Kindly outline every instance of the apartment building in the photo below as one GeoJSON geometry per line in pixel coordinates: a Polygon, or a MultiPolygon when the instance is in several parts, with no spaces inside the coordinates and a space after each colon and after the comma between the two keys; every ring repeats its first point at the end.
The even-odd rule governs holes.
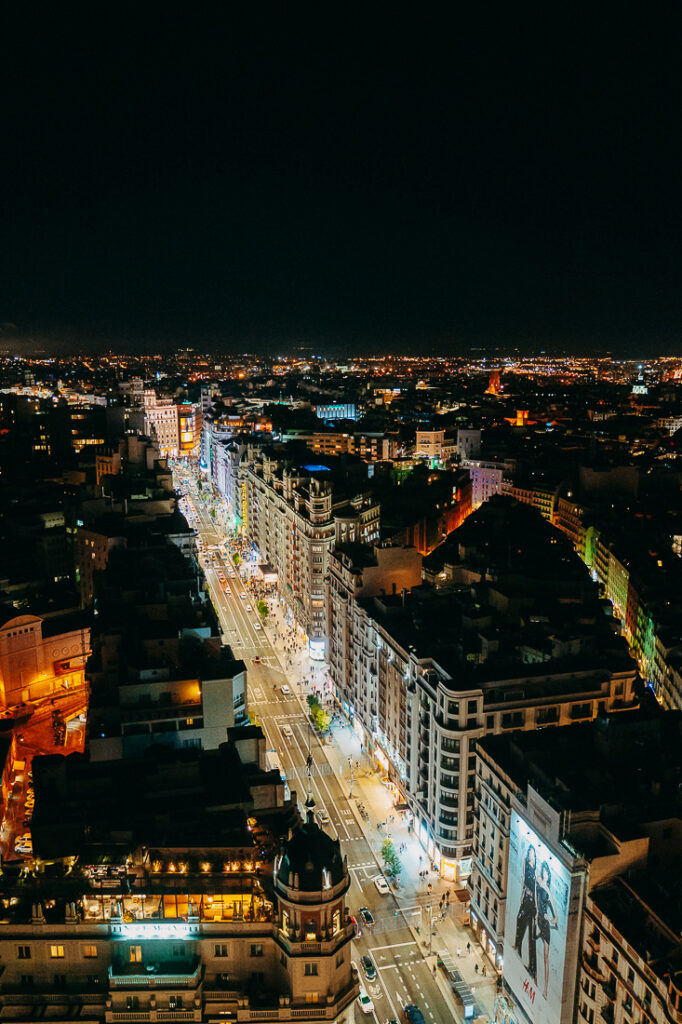
{"type": "Polygon", "coordinates": [[[422,430],[417,429],[414,453],[416,457],[425,459],[433,465],[437,463],[446,463],[456,450],[456,443],[454,437],[449,437],[444,429],[422,430]]]}
{"type": "Polygon", "coordinates": [[[635,686],[636,670],[623,642],[610,626],[589,577],[568,544],[557,540],[551,528],[532,510],[499,498],[484,505],[423,562],[423,575],[432,585],[417,587],[404,557],[382,574],[382,594],[362,595],[361,580],[371,555],[339,550],[330,561],[330,670],[338,701],[392,783],[396,800],[407,805],[420,841],[443,877],[463,882],[470,874],[474,828],[474,777],[476,744],[485,735],[552,725],[563,726],[636,705],[635,686]]]}
{"type": "Polygon", "coordinates": [[[371,543],[378,540],[380,508],[366,489],[366,468],[359,460],[342,463],[328,458],[328,465],[310,461],[314,456],[304,452],[296,458],[291,446],[248,448],[241,462],[239,472],[242,529],[256,546],[262,561],[269,563],[277,575],[279,591],[294,619],[308,639],[311,656],[319,658],[325,657],[327,646],[326,580],[330,552],[337,539],[371,543]]]}
{"type": "Polygon", "coordinates": [[[5,612],[0,630],[0,709],[10,708],[19,704],[72,691],[84,690],[85,684],[85,666],[90,654],[90,629],[79,616],[59,616],[47,618],[31,615],[18,615],[5,612]]]}
{"type": "Polygon", "coordinates": [[[176,404],[170,397],[157,397],[155,390],[144,390],[143,400],[144,404],[144,433],[156,439],[162,456],[172,458],[184,455],[198,455],[201,441],[202,419],[201,406],[187,402],[176,404]]]}
{"type": "Polygon", "coordinates": [[[512,471],[514,464],[510,462],[489,461],[478,459],[463,458],[461,464],[463,468],[468,469],[472,486],[472,510],[476,510],[484,502],[488,500],[495,494],[501,494],[503,490],[503,482],[505,475],[512,471]]]}
{"type": "Polygon", "coordinates": [[[469,880],[472,925],[480,943],[504,976],[503,1010],[518,1019],[533,1020],[538,1003],[557,1020],[587,1024],[678,1020],[679,988],[675,981],[680,967],[679,927],[682,908],[673,875],[682,847],[682,825],[679,789],[675,778],[680,766],[679,714],[654,710],[615,715],[573,728],[484,738],[477,746],[475,803],[477,810],[472,874],[469,880]],[[537,908],[537,922],[529,927],[528,908],[537,908]]]}
{"type": "Polygon", "coordinates": [[[234,659],[229,648],[222,645],[216,614],[198,582],[196,566],[162,536],[150,534],[137,546],[116,548],[110,555],[106,570],[97,577],[97,628],[87,674],[92,688],[88,724],[90,755],[95,761],[134,756],[151,746],[216,748],[225,738],[226,730],[248,719],[245,663],[234,659]]]}

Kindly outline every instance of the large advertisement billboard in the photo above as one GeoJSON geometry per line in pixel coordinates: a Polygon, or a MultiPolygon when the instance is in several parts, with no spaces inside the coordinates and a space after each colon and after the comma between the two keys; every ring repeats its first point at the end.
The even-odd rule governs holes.
{"type": "Polygon", "coordinates": [[[561,1018],[568,917],[571,878],[566,868],[525,821],[513,811],[510,831],[504,949],[504,977],[519,1005],[534,1024],[558,1024],[561,1018]]]}

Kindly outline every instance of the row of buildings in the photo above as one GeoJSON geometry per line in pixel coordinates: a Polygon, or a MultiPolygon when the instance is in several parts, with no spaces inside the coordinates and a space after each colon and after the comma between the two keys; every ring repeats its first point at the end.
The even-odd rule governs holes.
{"type": "Polygon", "coordinates": [[[637,706],[636,669],[609,609],[569,544],[533,510],[502,496],[485,504],[425,559],[415,549],[337,543],[329,559],[329,669],[336,697],[368,750],[372,751],[393,786],[396,802],[410,814],[417,836],[443,877],[463,883],[471,873],[474,829],[475,760],[477,744],[486,735],[570,724],[637,706]]]}

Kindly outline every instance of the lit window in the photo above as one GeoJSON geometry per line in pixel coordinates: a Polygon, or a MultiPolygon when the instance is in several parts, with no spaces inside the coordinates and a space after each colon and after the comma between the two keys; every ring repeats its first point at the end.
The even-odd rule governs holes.
{"type": "Polygon", "coordinates": [[[83,946],[83,954],[84,958],[97,958],[98,954],[97,946],[92,944],[83,946]]]}
{"type": "Polygon", "coordinates": [[[51,945],[50,950],[50,954],[51,958],[64,958],[64,947],[61,945],[51,945]]]}

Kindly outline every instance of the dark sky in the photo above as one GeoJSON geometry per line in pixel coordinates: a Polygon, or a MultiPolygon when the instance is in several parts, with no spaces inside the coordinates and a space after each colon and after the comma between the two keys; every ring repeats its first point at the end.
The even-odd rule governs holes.
{"type": "Polygon", "coordinates": [[[682,308],[680,168],[680,23],[673,4],[591,10],[592,22],[566,4],[543,21],[523,17],[521,5],[476,5],[477,21],[439,17],[434,7],[417,4],[401,16],[397,6],[279,5],[188,4],[183,15],[170,4],[137,3],[108,5],[23,7],[19,22],[1,24],[3,145],[1,150],[0,345],[15,335],[76,340],[81,344],[211,344],[238,349],[308,343],[338,350],[457,350],[471,344],[569,345],[589,349],[678,351],[682,308]]]}

